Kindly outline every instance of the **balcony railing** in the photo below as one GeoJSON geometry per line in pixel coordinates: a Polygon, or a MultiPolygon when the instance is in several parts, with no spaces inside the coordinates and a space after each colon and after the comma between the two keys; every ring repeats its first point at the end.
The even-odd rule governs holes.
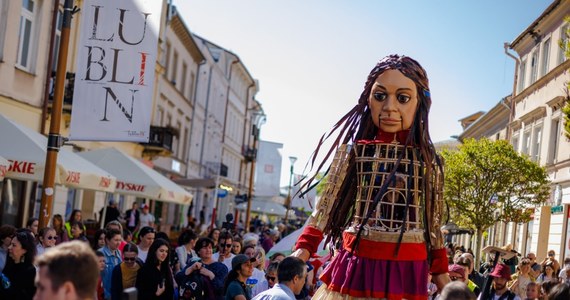
{"type": "Polygon", "coordinates": [[[245,145],[242,149],[242,155],[243,155],[246,162],[251,162],[255,160],[256,160],[257,150],[257,149],[246,146],[245,145]]]}
{"type": "Polygon", "coordinates": [[[179,134],[173,127],[168,127],[150,126],[149,141],[148,143],[139,143],[144,146],[143,152],[150,155],[155,156],[168,156],[172,154],[172,149],[173,139],[179,134]]]}

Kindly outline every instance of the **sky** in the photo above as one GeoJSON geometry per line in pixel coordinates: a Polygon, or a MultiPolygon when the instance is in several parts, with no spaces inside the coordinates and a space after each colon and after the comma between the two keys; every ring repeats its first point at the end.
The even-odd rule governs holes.
{"type": "Polygon", "coordinates": [[[389,54],[407,55],[417,60],[427,70],[433,104],[430,113],[430,134],[434,142],[445,140],[462,132],[459,120],[479,111],[487,111],[512,92],[514,73],[514,60],[505,54],[504,43],[512,41],[520,34],[551,4],[552,0],[483,0],[471,1],[437,0],[430,1],[420,0],[391,1],[385,0],[295,0],[281,1],[259,0],[173,0],[190,31],[238,55],[252,76],[259,81],[259,91],[255,97],[261,103],[268,119],[261,129],[261,140],[283,143],[282,185],[287,185],[290,167],[289,156],[298,157],[294,173],[305,173],[304,168],[320,137],[331,128],[333,124],[356,104],[367,76],[378,60],[389,54]]]}

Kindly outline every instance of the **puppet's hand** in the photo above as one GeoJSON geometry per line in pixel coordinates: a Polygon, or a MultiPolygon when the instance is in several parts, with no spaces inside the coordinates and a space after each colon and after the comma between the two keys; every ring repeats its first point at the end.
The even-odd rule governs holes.
{"type": "Polygon", "coordinates": [[[443,290],[444,286],[451,281],[449,276],[448,273],[444,273],[435,275],[437,274],[432,275],[432,281],[436,284],[438,291],[439,291],[443,290]]]}
{"type": "Polygon", "coordinates": [[[301,259],[306,262],[307,261],[309,260],[310,256],[310,255],[309,251],[303,248],[300,248],[296,250],[296,251],[291,254],[291,256],[300,258],[301,259]]]}

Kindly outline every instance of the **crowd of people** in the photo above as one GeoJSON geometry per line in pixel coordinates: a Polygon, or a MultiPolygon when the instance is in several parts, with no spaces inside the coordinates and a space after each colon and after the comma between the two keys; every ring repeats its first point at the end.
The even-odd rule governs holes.
{"type": "Polygon", "coordinates": [[[448,273],[452,282],[444,287],[442,291],[438,291],[434,284],[429,281],[428,285],[429,299],[447,300],[452,299],[473,299],[537,300],[553,300],[570,299],[570,258],[566,258],[562,267],[556,259],[554,250],[549,250],[546,257],[538,262],[535,253],[529,253],[523,257],[508,245],[504,247],[505,251],[511,251],[515,254],[512,258],[500,260],[497,265],[493,267],[493,256],[489,256],[489,261],[483,264],[477,269],[475,267],[473,254],[470,249],[466,251],[463,247],[455,247],[451,244],[448,248],[449,264],[448,273]],[[484,297],[482,293],[487,280],[492,280],[488,294],[484,297]]]}

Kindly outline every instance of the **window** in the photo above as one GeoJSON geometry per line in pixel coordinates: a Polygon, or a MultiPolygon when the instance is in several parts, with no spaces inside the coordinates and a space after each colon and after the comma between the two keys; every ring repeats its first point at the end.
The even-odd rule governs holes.
{"type": "Polygon", "coordinates": [[[566,50],[568,49],[569,39],[569,34],[568,32],[570,28],[567,24],[561,28],[560,43],[561,47],[559,47],[558,64],[561,64],[566,61],[566,50]]]}
{"type": "Polygon", "coordinates": [[[8,0],[0,0],[0,61],[4,60],[3,59],[4,40],[5,40],[7,24],[8,12],[8,0]]]}
{"type": "Polygon", "coordinates": [[[512,142],[511,142],[513,147],[516,152],[520,151],[519,150],[519,134],[518,132],[514,134],[512,138],[512,142]]]}
{"type": "Polygon", "coordinates": [[[530,154],[529,152],[531,144],[531,134],[530,129],[529,129],[525,131],[523,137],[523,142],[522,146],[521,153],[528,155],[530,154]]]}
{"type": "Polygon", "coordinates": [[[183,62],[182,65],[181,84],[180,86],[181,90],[180,90],[182,95],[186,98],[188,98],[185,93],[186,89],[187,81],[186,83],[187,75],[187,66],[186,62],[183,62]]]}
{"type": "Polygon", "coordinates": [[[538,61],[539,63],[538,49],[537,49],[532,53],[530,65],[531,69],[530,76],[530,84],[532,84],[535,82],[536,82],[538,75],[538,61]]]}
{"type": "Polygon", "coordinates": [[[166,74],[168,74],[169,65],[170,61],[170,50],[171,46],[169,42],[167,40],[165,48],[165,59],[164,63],[165,73],[164,73],[166,77],[166,74]]]}
{"type": "Polygon", "coordinates": [[[57,18],[57,22],[55,30],[54,48],[52,62],[53,62],[52,67],[52,71],[56,71],[57,70],[58,58],[59,47],[61,38],[61,34],[63,21],[63,14],[62,10],[59,10],[58,13],[57,18]]]}
{"type": "Polygon", "coordinates": [[[551,122],[551,126],[550,139],[549,146],[548,163],[552,164],[557,162],[559,160],[557,159],[559,144],[559,138],[560,134],[561,126],[562,123],[560,118],[559,117],[557,118],[553,118],[551,122]]]}
{"type": "Polygon", "coordinates": [[[189,131],[190,131],[188,127],[185,127],[184,129],[182,155],[182,160],[186,163],[188,159],[188,149],[189,135],[189,131]]]}
{"type": "Polygon", "coordinates": [[[34,0],[22,0],[22,6],[20,20],[19,35],[17,64],[26,70],[30,70],[31,55],[33,47],[34,47],[33,42],[34,14],[34,0]]]}
{"type": "Polygon", "coordinates": [[[163,108],[159,106],[157,109],[157,111],[155,119],[155,124],[158,124],[158,126],[162,126],[163,119],[164,113],[164,112],[163,108]]]}
{"type": "Polygon", "coordinates": [[[189,95],[188,99],[192,100],[194,96],[195,80],[196,80],[195,77],[196,77],[194,72],[192,72],[191,71],[190,76],[189,85],[190,83],[189,91],[189,95]]]}
{"type": "Polygon", "coordinates": [[[523,60],[519,68],[519,80],[518,85],[517,92],[520,92],[526,87],[524,86],[525,82],[526,64],[526,60],[523,60]]]}
{"type": "Polygon", "coordinates": [[[174,86],[176,86],[177,73],[178,57],[178,53],[174,50],[173,58],[172,67],[171,81],[174,86]]]}
{"type": "Polygon", "coordinates": [[[549,66],[550,44],[550,38],[549,38],[543,43],[542,52],[541,75],[540,73],[541,77],[547,74],[549,70],[549,66]]]}
{"type": "Polygon", "coordinates": [[[535,126],[533,131],[532,146],[531,159],[536,162],[539,162],[540,158],[541,143],[542,133],[542,124],[535,126]]]}

